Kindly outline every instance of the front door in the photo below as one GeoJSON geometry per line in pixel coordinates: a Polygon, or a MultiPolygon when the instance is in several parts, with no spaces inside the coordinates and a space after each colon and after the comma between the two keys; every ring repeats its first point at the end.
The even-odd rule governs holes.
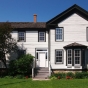
{"type": "Polygon", "coordinates": [[[43,52],[40,52],[39,55],[39,59],[40,67],[45,67],[45,54],[47,53],[43,52]]]}

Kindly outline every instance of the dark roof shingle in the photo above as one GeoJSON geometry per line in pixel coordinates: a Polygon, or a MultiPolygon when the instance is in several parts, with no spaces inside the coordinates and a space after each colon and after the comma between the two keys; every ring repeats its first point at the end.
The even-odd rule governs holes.
{"type": "Polygon", "coordinates": [[[46,28],[46,22],[35,22],[37,23],[31,22],[10,22],[13,29],[14,28],[46,28]]]}
{"type": "Polygon", "coordinates": [[[70,44],[69,44],[63,47],[65,48],[72,47],[76,47],[74,46],[78,47],[82,47],[80,46],[84,47],[88,47],[85,45],[83,45],[75,42],[70,44]]]}

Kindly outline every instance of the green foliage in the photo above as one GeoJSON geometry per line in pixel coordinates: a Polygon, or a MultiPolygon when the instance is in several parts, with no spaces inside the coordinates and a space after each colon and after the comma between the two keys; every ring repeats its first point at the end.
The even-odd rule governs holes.
{"type": "Polygon", "coordinates": [[[67,73],[55,73],[50,76],[50,79],[53,79],[55,77],[58,79],[66,78],[67,79],[75,78],[76,79],[88,79],[88,72],[77,72],[75,73],[69,72],[67,73]]]}
{"type": "Polygon", "coordinates": [[[14,77],[12,76],[5,76],[4,78],[8,79],[12,79],[14,77]]]}
{"type": "Polygon", "coordinates": [[[13,78],[19,79],[23,79],[24,77],[24,75],[17,75],[13,78]]]}
{"type": "Polygon", "coordinates": [[[54,76],[49,79],[53,80],[58,78],[54,76]]]}
{"type": "Polygon", "coordinates": [[[12,29],[11,24],[8,22],[4,22],[6,23],[0,23],[0,59],[4,64],[6,67],[7,68],[6,64],[6,60],[5,55],[7,53],[9,53],[16,50],[17,48],[17,44],[15,40],[16,39],[13,39],[11,35],[12,29]]]}
{"type": "Polygon", "coordinates": [[[28,55],[24,55],[19,58],[20,59],[10,61],[9,68],[9,74],[12,75],[20,74],[25,75],[30,73],[31,71],[33,59],[34,57],[30,54],[26,54],[28,55]]]}
{"type": "Polygon", "coordinates": [[[61,73],[57,72],[59,73],[55,73],[50,76],[50,78],[55,77],[59,79],[65,78],[66,74],[65,73],[61,73]]]}
{"type": "Polygon", "coordinates": [[[70,76],[68,77],[74,78],[75,74],[71,72],[69,72],[65,75],[68,76],[70,76]]]}
{"type": "Polygon", "coordinates": [[[88,78],[88,72],[76,72],[75,74],[75,78],[80,79],[88,78]]]}

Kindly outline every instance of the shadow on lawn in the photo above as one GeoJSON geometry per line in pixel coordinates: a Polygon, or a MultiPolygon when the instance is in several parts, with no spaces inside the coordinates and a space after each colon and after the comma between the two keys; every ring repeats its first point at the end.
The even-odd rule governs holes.
{"type": "Polygon", "coordinates": [[[4,86],[14,84],[20,83],[27,82],[26,79],[25,81],[17,82],[9,83],[0,85],[0,86],[4,86]]]}

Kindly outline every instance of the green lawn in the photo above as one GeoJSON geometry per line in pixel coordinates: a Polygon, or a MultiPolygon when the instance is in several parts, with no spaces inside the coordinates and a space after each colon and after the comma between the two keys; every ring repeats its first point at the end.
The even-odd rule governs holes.
{"type": "Polygon", "coordinates": [[[59,80],[55,80],[41,81],[33,81],[30,79],[11,79],[7,78],[9,79],[4,78],[0,78],[0,88],[88,88],[88,79],[73,79],[69,80],[63,79],[59,80]]]}

